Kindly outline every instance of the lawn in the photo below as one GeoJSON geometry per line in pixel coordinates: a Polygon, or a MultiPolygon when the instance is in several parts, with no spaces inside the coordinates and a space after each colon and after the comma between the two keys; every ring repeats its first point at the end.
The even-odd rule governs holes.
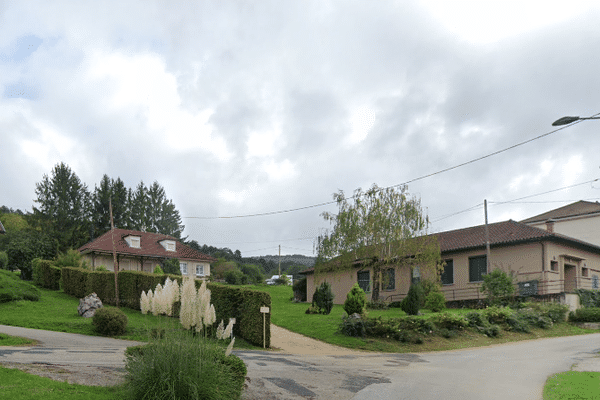
{"type": "Polygon", "coordinates": [[[543,396],[544,400],[563,400],[567,399],[588,400],[600,399],[600,372],[585,372],[569,371],[567,372],[559,373],[552,376],[548,379],[544,388],[544,392],[543,396]]]}
{"type": "Polygon", "coordinates": [[[0,367],[0,389],[1,397],[5,399],[18,400],[42,399],[45,400],[59,400],[67,398],[71,400],[113,400],[117,398],[123,398],[124,392],[123,386],[106,387],[86,386],[55,381],[49,378],[32,375],[16,369],[0,367]]]}
{"type": "MultiPolygon", "coordinates": [[[[272,303],[271,323],[309,337],[339,346],[370,351],[391,352],[403,353],[412,352],[437,351],[486,346],[496,344],[549,337],[568,336],[598,332],[593,330],[583,329],[571,324],[565,323],[555,324],[553,328],[548,330],[537,328],[531,328],[531,333],[520,333],[503,331],[499,337],[493,338],[468,330],[454,338],[448,339],[435,335],[427,335],[422,344],[402,343],[395,340],[390,340],[374,338],[358,338],[346,336],[338,332],[339,325],[345,312],[342,305],[335,305],[329,315],[305,314],[309,303],[295,303],[291,300],[293,296],[292,287],[259,285],[257,286],[248,286],[254,290],[268,291],[271,295],[272,303]]],[[[395,318],[406,315],[403,311],[397,308],[392,308],[387,310],[368,310],[369,317],[395,318]]],[[[466,313],[473,310],[465,309],[447,310],[453,313],[466,313]]],[[[429,310],[422,310],[425,315],[430,314],[429,310]]]]}

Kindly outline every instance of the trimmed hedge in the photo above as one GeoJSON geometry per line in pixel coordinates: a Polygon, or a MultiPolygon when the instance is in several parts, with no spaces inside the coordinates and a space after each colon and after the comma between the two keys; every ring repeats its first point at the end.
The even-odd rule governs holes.
{"type": "Polygon", "coordinates": [[[569,313],[569,321],[574,322],[600,322],[600,308],[581,308],[569,313]]]}
{"type": "Polygon", "coordinates": [[[53,265],[53,262],[49,260],[43,260],[39,258],[32,259],[33,281],[36,286],[41,287],[52,290],[60,290],[61,269],[53,265]]]}
{"type": "MultiPolygon", "coordinates": [[[[223,320],[227,323],[229,318],[237,318],[234,327],[234,334],[257,346],[263,346],[263,315],[260,311],[260,307],[264,306],[271,307],[271,299],[270,294],[248,289],[208,283],[207,287],[211,290],[211,302],[214,306],[216,311],[217,323],[223,320]]],[[[93,292],[97,294],[104,304],[116,305],[114,289],[114,272],[92,271],[79,268],[63,267],[62,271],[63,287],[64,292],[75,297],[83,298],[93,292]]],[[[140,300],[142,291],[154,290],[159,282],[162,286],[168,277],[172,280],[177,280],[178,284],[182,285],[182,277],[174,275],[158,275],[136,271],[120,271],[118,275],[119,295],[120,305],[133,309],[140,310],[140,300]]],[[[265,338],[266,347],[270,347],[270,313],[266,313],[265,322],[266,327],[265,338]]],[[[195,280],[196,287],[200,288],[201,280],[195,280]]],[[[177,304],[173,307],[177,310],[177,304]]]]}

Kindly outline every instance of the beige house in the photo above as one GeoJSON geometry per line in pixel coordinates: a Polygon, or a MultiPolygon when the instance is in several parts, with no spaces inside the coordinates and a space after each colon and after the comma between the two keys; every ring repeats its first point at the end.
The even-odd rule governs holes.
{"type": "MultiPolygon", "coordinates": [[[[576,288],[598,289],[600,274],[600,246],[510,220],[489,225],[490,259],[490,270],[499,268],[515,275],[518,294],[557,297],[563,294],[573,292],[576,288]]],[[[438,240],[444,267],[441,277],[442,289],[447,301],[480,299],[486,297],[480,290],[484,275],[488,272],[487,265],[485,225],[434,234],[438,240]]],[[[372,268],[359,266],[341,272],[333,273],[320,273],[313,268],[303,272],[307,278],[307,289],[308,301],[312,301],[312,296],[316,287],[323,281],[329,282],[335,295],[334,303],[342,304],[352,286],[358,282],[370,300],[372,280],[372,268]]],[[[418,267],[411,269],[407,267],[391,266],[384,273],[386,278],[380,290],[380,298],[389,301],[401,300],[405,297],[412,281],[432,277],[427,275],[429,271],[420,271],[418,267]]]]}
{"type": "Polygon", "coordinates": [[[600,246],[600,203],[596,202],[580,201],[535,216],[522,221],[524,223],[542,229],[549,229],[557,233],[571,237],[600,246]]]}
{"type": "MultiPolygon", "coordinates": [[[[180,270],[183,276],[193,277],[199,279],[204,279],[210,275],[210,265],[217,260],[177,241],[174,237],[161,234],[120,229],[114,229],[114,240],[119,271],[134,271],[153,272],[155,267],[165,259],[178,258],[180,265],[180,270]]],[[[114,271],[112,231],[108,231],[93,241],[77,249],[93,270],[103,265],[107,270],[114,271]]]]}

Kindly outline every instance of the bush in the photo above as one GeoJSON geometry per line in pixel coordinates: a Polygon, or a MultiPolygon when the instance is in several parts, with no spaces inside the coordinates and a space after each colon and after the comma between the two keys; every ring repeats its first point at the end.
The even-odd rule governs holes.
{"type": "Polygon", "coordinates": [[[96,266],[95,271],[100,272],[109,272],[109,270],[103,265],[101,265],[97,267],[96,266]]]}
{"type": "Polygon", "coordinates": [[[365,310],[366,300],[364,291],[360,287],[356,282],[348,293],[347,297],[344,303],[344,309],[349,316],[355,313],[364,314],[365,310]]]}
{"type": "Polygon", "coordinates": [[[241,397],[246,374],[246,367],[243,361],[234,355],[225,356],[224,349],[215,342],[184,332],[174,332],[168,334],[163,338],[155,341],[148,345],[136,348],[134,352],[128,349],[126,367],[129,393],[131,398],[188,399],[192,400],[205,399],[237,399],[241,397]]]}
{"type": "Polygon", "coordinates": [[[102,307],[104,308],[97,309],[92,319],[92,322],[97,332],[105,336],[117,336],[125,333],[128,320],[126,315],[119,308],[110,308],[102,307]]]}
{"type": "Polygon", "coordinates": [[[308,278],[304,277],[299,280],[295,281],[293,285],[294,299],[301,302],[305,302],[307,299],[307,279],[308,278]]]}
{"type": "Polygon", "coordinates": [[[32,262],[32,266],[33,274],[32,272],[33,282],[36,286],[46,288],[52,290],[60,290],[61,269],[53,265],[52,261],[47,260],[43,260],[39,258],[35,258],[32,262]]]}
{"type": "Polygon", "coordinates": [[[340,327],[340,331],[344,334],[348,336],[357,337],[364,337],[366,333],[365,323],[362,318],[351,318],[347,316],[344,316],[341,323],[340,327]]]}
{"type": "Polygon", "coordinates": [[[59,268],[67,267],[80,268],[88,269],[88,266],[82,256],[77,250],[69,249],[67,252],[59,254],[54,261],[54,265],[59,268]]]}
{"type": "Polygon", "coordinates": [[[178,259],[176,258],[164,258],[161,263],[164,273],[174,275],[181,276],[180,264],[178,259]]]}
{"type": "Polygon", "coordinates": [[[229,270],[224,273],[224,278],[227,283],[233,285],[239,285],[246,284],[248,279],[246,275],[245,275],[240,271],[236,269],[232,270],[229,270]]]}
{"type": "Polygon", "coordinates": [[[159,275],[164,275],[164,271],[163,270],[160,266],[161,265],[156,265],[156,266],[153,271],[154,274],[159,275]]]}
{"type": "Polygon", "coordinates": [[[516,332],[526,333],[530,333],[529,324],[525,317],[521,314],[512,314],[506,318],[506,322],[510,328],[512,330],[516,332]]]}
{"type": "Polygon", "coordinates": [[[426,298],[425,304],[425,308],[430,310],[433,312],[438,312],[446,309],[446,302],[444,294],[441,292],[431,292],[426,298]]]}
{"type": "Polygon", "coordinates": [[[489,337],[498,337],[500,333],[500,328],[499,326],[494,324],[486,327],[478,327],[481,333],[485,334],[489,337]]]}
{"type": "Polygon", "coordinates": [[[422,301],[423,297],[423,289],[421,285],[417,283],[410,286],[409,291],[406,298],[402,302],[401,308],[406,314],[411,315],[417,315],[421,306],[422,301]]]}
{"type": "Polygon", "coordinates": [[[312,304],[317,307],[322,314],[328,315],[333,307],[333,303],[334,295],[331,289],[331,285],[327,282],[323,282],[315,291],[312,304]]]}
{"type": "Polygon", "coordinates": [[[440,328],[445,328],[451,330],[461,330],[469,325],[469,321],[463,316],[452,313],[447,312],[433,315],[430,319],[440,328]]]}
{"type": "Polygon", "coordinates": [[[38,301],[41,295],[41,291],[30,283],[20,280],[14,273],[4,270],[0,270],[0,303],[19,300],[38,301]]]}
{"type": "Polygon", "coordinates": [[[583,307],[600,307],[600,291],[596,290],[578,289],[577,288],[576,292],[579,296],[580,302],[583,307]]]}
{"type": "Polygon", "coordinates": [[[485,317],[481,312],[475,311],[471,311],[466,314],[465,317],[466,318],[468,322],[470,327],[485,327],[489,325],[489,322],[486,315],[485,317]]]}
{"type": "Polygon", "coordinates": [[[402,301],[393,301],[395,302],[390,302],[388,305],[389,308],[401,308],[402,306],[402,301]]]}
{"type": "Polygon", "coordinates": [[[427,297],[432,293],[441,293],[440,286],[440,282],[426,279],[424,279],[419,282],[419,284],[422,288],[423,296],[421,300],[420,308],[428,308],[425,305],[427,297]]]}
{"type": "Polygon", "coordinates": [[[4,269],[7,270],[8,268],[8,256],[6,252],[4,251],[0,251],[0,269],[4,269]]]}
{"type": "Polygon", "coordinates": [[[481,286],[480,290],[486,293],[490,305],[499,305],[507,302],[510,297],[515,294],[515,289],[512,277],[505,272],[499,269],[496,269],[491,272],[483,276],[484,281],[481,286]]]}
{"type": "Polygon", "coordinates": [[[388,304],[384,301],[380,299],[376,300],[370,301],[366,303],[366,307],[367,309],[376,310],[383,310],[388,309],[388,304]]]}
{"type": "Polygon", "coordinates": [[[569,321],[574,322],[600,322],[600,308],[581,308],[569,313],[569,321]]]}
{"type": "Polygon", "coordinates": [[[541,315],[550,318],[553,323],[564,322],[566,319],[569,309],[568,305],[557,303],[526,302],[520,304],[521,308],[529,308],[537,311],[541,315]]]}
{"type": "Polygon", "coordinates": [[[514,314],[513,310],[507,307],[499,307],[493,306],[495,307],[490,307],[482,311],[483,314],[490,323],[495,324],[507,322],[508,318],[514,314]]]}

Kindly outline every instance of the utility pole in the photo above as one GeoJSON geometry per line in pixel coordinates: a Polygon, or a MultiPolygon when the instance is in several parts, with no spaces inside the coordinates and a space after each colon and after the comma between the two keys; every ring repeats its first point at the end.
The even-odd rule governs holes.
{"type": "Polygon", "coordinates": [[[485,230],[486,252],[486,273],[490,273],[490,242],[489,233],[488,220],[487,205],[487,201],[485,198],[484,203],[485,225],[485,230]]]}
{"type": "Polygon", "coordinates": [[[114,230],[114,226],[111,200],[109,197],[109,209],[111,225],[111,237],[112,241],[113,259],[114,265],[113,267],[114,271],[115,285],[116,307],[119,307],[119,302],[118,279],[118,265],[115,247],[114,230]]]}
{"type": "Polygon", "coordinates": [[[282,279],[281,272],[281,245],[279,245],[279,257],[278,262],[279,266],[278,271],[279,269],[279,279],[282,279]]]}

